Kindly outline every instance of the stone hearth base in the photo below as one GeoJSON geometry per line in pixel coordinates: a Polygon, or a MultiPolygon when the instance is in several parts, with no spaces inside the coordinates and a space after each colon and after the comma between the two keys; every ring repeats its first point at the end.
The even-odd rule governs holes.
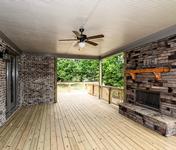
{"type": "Polygon", "coordinates": [[[138,122],[151,129],[158,132],[159,133],[165,136],[167,136],[176,135],[176,118],[168,117],[170,116],[163,115],[160,113],[146,108],[142,107],[127,103],[123,103],[119,105],[119,113],[128,117],[129,118],[133,119],[134,121],[138,122]]]}

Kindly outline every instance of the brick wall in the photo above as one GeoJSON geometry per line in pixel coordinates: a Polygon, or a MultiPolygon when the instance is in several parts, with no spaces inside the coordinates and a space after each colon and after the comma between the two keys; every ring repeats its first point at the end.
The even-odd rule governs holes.
{"type": "Polygon", "coordinates": [[[19,78],[20,90],[19,94],[22,101],[23,105],[27,105],[43,103],[48,102],[54,102],[55,94],[55,70],[54,72],[55,66],[55,58],[51,56],[47,57],[48,56],[40,56],[28,54],[23,54],[19,60],[19,78]]]}
{"type": "MultiPolygon", "coordinates": [[[[7,120],[6,111],[6,102],[7,98],[6,94],[7,90],[6,92],[7,86],[6,88],[7,80],[6,82],[7,78],[6,71],[7,73],[6,65],[6,61],[5,61],[0,58],[0,126],[7,120]]],[[[8,47],[13,50],[15,50],[15,49],[1,38],[0,39],[0,52],[1,52],[7,48],[5,47],[8,47]]],[[[19,99],[20,99],[17,95],[17,103],[16,108],[13,109],[16,110],[21,104],[19,99]]],[[[20,56],[17,56],[17,60],[18,60],[20,56]]],[[[19,87],[17,84],[17,89],[19,89],[19,87]]]]}
{"type": "MultiPolygon", "coordinates": [[[[22,55],[17,57],[18,65],[18,73],[17,96],[17,104],[16,109],[22,105],[26,105],[37,104],[47,102],[53,102],[56,97],[55,89],[56,85],[55,65],[55,57],[37,56],[28,54],[24,54],[22,55]]],[[[6,112],[6,70],[6,62],[1,59],[0,60],[0,126],[4,123],[5,123],[7,119],[6,112]]],[[[13,48],[0,38],[0,51],[4,50],[7,46],[13,49],[13,48]]]]}
{"type": "MultiPolygon", "coordinates": [[[[6,64],[1,58],[0,60],[0,126],[5,122],[6,118],[6,64]]],[[[0,38],[0,51],[4,50],[5,48],[6,43],[0,38]]]]}
{"type": "Polygon", "coordinates": [[[170,72],[165,73],[161,73],[161,80],[156,80],[153,74],[154,73],[148,73],[138,74],[135,81],[133,81],[130,75],[126,73],[126,101],[130,103],[135,103],[135,93],[136,89],[139,89],[151,91],[156,91],[160,92],[160,110],[162,114],[165,114],[169,116],[176,117],[176,35],[174,35],[154,42],[132,49],[126,53],[126,70],[132,70],[148,68],[168,67],[170,68],[170,72]]]}
{"type": "Polygon", "coordinates": [[[2,123],[4,123],[6,119],[6,113],[5,115],[6,110],[6,106],[5,108],[6,104],[6,66],[5,62],[3,62],[0,58],[0,125],[1,127],[2,123]]]}

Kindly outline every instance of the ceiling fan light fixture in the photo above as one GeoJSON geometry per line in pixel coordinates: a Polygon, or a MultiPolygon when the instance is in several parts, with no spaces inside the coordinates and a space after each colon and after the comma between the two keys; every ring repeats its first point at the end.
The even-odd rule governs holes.
{"type": "Polygon", "coordinates": [[[84,48],[85,46],[85,42],[79,42],[79,46],[80,48],[84,48]]]}
{"type": "Polygon", "coordinates": [[[80,49],[85,47],[87,43],[88,44],[93,46],[97,46],[98,44],[90,40],[95,39],[103,38],[105,36],[102,34],[100,34],[92,36],[88,36],[85,34],[83,34],[84,30],[83,28],[80,28],[79,31],[72,31],[76,37],[75,39],[61,39],[58,41],[76,41],[78,42],[74,45],[77,46],[75,45],[79,45],[79,47],[80,49]]]}

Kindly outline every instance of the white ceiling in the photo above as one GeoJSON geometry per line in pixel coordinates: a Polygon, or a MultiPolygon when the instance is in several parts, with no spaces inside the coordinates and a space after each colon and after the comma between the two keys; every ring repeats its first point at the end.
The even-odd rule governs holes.
{"type": "Polygon", "coordinates": [[[23,51],[48,53],[85,55],[98,56],[102,55],[107,52],[123,46],[151,34],[168,27],[176,24],[176,0],[0,0],[0,30],[5,34],[23,51]],[[73,48],[74,42],[60,42],[57,40],[64,38],[75,38],[71,30],[78,30],[80,26],[84,26],[86,34],[91,35],[100,34],[104,34],[106,38],[99,40],[91,40],[100,44],[96,47],[88,45],[79,52],[78,48],[73,48]]]}

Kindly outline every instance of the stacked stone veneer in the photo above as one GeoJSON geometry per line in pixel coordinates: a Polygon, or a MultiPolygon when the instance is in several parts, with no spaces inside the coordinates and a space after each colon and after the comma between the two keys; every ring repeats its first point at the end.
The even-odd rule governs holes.
{"type": "MultiPolygon", "coordinates": [[[[162,115],[166,115],[170,117],[176,118],[176,35],[174,35],[151,43],[149,43],[132,49],[126,52],[125,62],[126,60],[126,70],[132,70],[149,68],[168,67],[170,68],[170,72],[165,73],[161,73],[161,80],[156,80],[156,79],[153,73],[145,73],[137,74],[135,82],[128,73],[126,76],[126,98],[125,103],[136,105],[135,101],[136,101],[135,97],[136,89],[160,92],[160,106],[159,113],[162,115]]],[[[167,125],[167,123],[160,127],[161,122],[152,118],[146,117],[151,119],[145,120],[144,115],[134,111],[136,110],[133,108],[130,110],[129,104],[126,108],[123,103],[120,107],[120,113],[121,113],[153,129],[154,130],[159,130],[157,131],[164,135],[167,135],[166,130],[167,127],[162,127],[167,125]]],[[[176,134],[176,122],[175,125],[172,129],[169,129],[169,134],[176,134]]]]}
{"type": "Polygon", "coordinates": [[[19,75],[20,91],[19,93],[21,101],[22,101],[23,105],[27,105],[43,103],[48,102],[53,102],[55,97],[55,69],[55,58],[51,56],[40,56],[28,54],[23,54],[20,59],[19,62],[19,75]]]}

